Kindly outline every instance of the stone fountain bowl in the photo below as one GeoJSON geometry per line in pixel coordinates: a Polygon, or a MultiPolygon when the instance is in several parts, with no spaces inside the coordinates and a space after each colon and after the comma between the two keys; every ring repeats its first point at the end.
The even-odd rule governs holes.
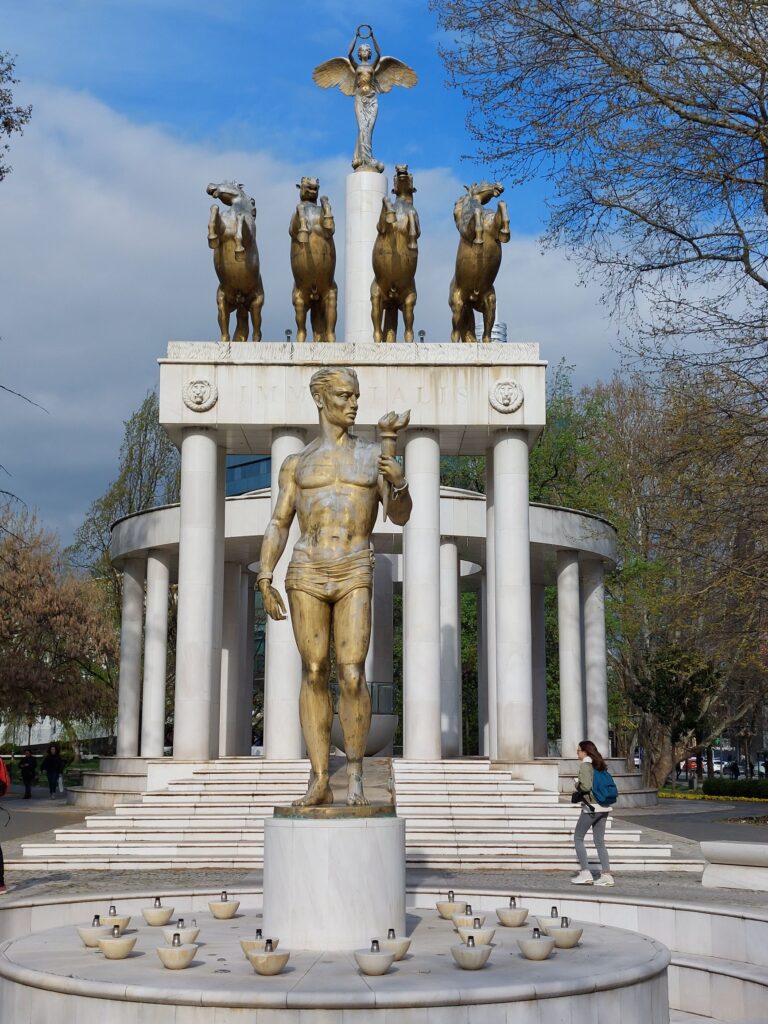
{"type": "Polygon", "coordinates": [[[117,937],[107,936],[99,939],[98,945],[105,958],[111,960],[123,960],[132,952],[137,940],[136,934],[131,936],[121,936],[117,937]]]}
{"type": "Polygon", "coordinates": [[[540,938],[517,939],[518,945],[522,954],[526,959],[538,961],[543,960],[548,958],[555,947],[555,940],[547,936],[543,936],[540,938]]]}
{"type": "Polygon", "coordinates": [[[97,948],[99,940],[110,935],[110,930],[109,926],[97,926],[87,925],[85,926],[77,926],[78,933],[84,945],[89,948],[97,948]]]}
{"type": "Polygon", "coordinates": [[[166,969],[175,970],[186,969],[192,962],[198,949],[198,944],[191,943],[178,946],[161,946],[157,947],[156,951],[163,965],[166,969]]]}
{"type": "Polygon", "coordinates": [[[463,944],[459,945],[452,945],[450,948],[455,961],[459,967],[465,970],[476,970],[480,969],[484,966],[491,954],[492,948],[489,944],[477,945],[473,947],[463,944]]]}
{"type": "Polygon", "coordinates": [[[114,916],[108,916],[102,919],[107,922],[108,927],[113,928],[111,927],[118,926],[121,937],[131,921],[131,916],[123,915],[116,915],[114,916]]]}
{"type": "Polygon", "coordinates": [[[515,928],[522,926],[525,922],[529,912],[527,908],[521,908],[500,907],[496,909],[496,914],[502,926],[515,928]]]}
{"type": "Polygon", "coordinates": [[[272,976],[281,973],[287,963],[290,956],[290,951],[275,951],[269,952],[256,950],[247,954],[248,959],[255,972],[260,975],[267,976],[272,976]]]}
{"type": "Polygon", "coordinates": [[[464,926],[457,929],[462,941],[465,945],[469,936],[474,938],[475,945],[487,945],[491,943],[495,934],[495,928],[483,927],[477,929],[473,927],[465,928],[464,926]]]}
{"type": "Polygon", "coordinates": [[[354,951],[354,957],[361,972],[366,975],[375,976],[383,975],[388,971],[395,959],[395,953],[391,951],[372,952],[368,949],[360,949],[354,951]]]}
{"type": "Polygon", "coordinates": [[[171,907],[151,907],[142,909],[142,914],[147,925],[154,926],[166,926],[173,916],[175,908],[171,907]]]}
{"type": "Polygon", "coordinates": [[[453,915],[452,919],[454,927],[457,931],[460,928],[472,928],[475,919],[479,919],[481,928],[484,924],[487,916],[483,914],[469,914],[461,913],[453,915]]]}
{"type": "Polygon", "coordinates": [[[455,914],[462,913],[466,905],[466,902],[445,900],[436,902],[436,908],[440,916],[445,919],[451,920],[455,914]]]}
{"type": "Polygon", "coordinates": [[[549,936],[554,939],[556,948],[567,949],[573,948],[578,945],[583,933],[583,928],[573,927],[564,928],[559,926],[549,928],[549,936]]]}
{"type": "MultiPolygon", "coordinates": [[[[261,952],[265,950],[267,938],[255,939],[240,939],[240,944],[246,959],[250,953],[261,952]]],[[[273,951],[277,949],[279,942],[279,938],[272,938],[273,947],[273,951]]]]}
{"type": "Polygon", "coordinates": [[[163,936],[168,946],[172,946],[173,935],[179,933],[181,944],[191,944],[195,942],[199,934],[200,928],[198,927],[186,926],[188,927],[177,928],[171,927],[163,929],[163,936]]]}
{"type": "Polygon", "coordinates": [[[236,913],[240,904],[237,900],[220,901],[212,901],[208,902],[208,906],[213,917],[220,920],[224,920],[231,919],[236,913]]]}
{"type": "Polygon", "coordinates": [[[395,961],[399,961],[403,959],[411,944],[411,939],[406,936],[397,936],[392,939],[380,939],[380,948],[387,952],[395,953],[395,961]]]}

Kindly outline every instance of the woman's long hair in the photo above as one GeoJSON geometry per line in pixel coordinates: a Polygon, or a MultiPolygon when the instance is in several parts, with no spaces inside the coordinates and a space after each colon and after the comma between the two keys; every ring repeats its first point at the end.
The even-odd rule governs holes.
{"type": "Polygon", "coordinates": [[[607,769],[607,763],[592,741],[586,740],[582,740],[579,744],[579,749],[589,756],[592,762],[594,769],[599,771],[603,771],[607,769]]]}

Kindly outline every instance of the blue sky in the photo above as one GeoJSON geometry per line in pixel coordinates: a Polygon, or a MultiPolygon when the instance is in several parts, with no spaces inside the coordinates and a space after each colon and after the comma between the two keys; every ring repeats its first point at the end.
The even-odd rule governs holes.
{"type": "MultiPolygon", "coordinates": [[[[197,0],[29,0],[19,5],[0,0],[4,20],[0,48],[17,54],[17,101],[34,103],[33,118],[23,137],[12,140],[12,173],[0,186],[0,320],[2,381],[46,406],[47,414],[13,400],[0,399],[0,460],[13,476],[4,479],[67,543],[90,503],[113,478],[123,423],[157,381],[157,361],[169,339],[215,339],[215,279],[205,238],[208,204],[206,182],[236,176],[256,199],[265,288],[264,336],[277,340],[292,323],[287,227],[300,174],[319,174],[336,212],[338,238],[343,236],[344,183],[356,137],[352,101],[337,90],[319,90],[310,77],[316,63],[346,53],[357,23],[372,23],[383,51],[410,63],[420,76],[416,89],[395,89],[381,98],[374,151],[387,166],[407,161],[415,176],[422,229],[416,322],[432,341],[449,338],[447,294],[456,244],[451,205],[465,183],[493,173],[470,159],[474,144],[465,131],[466,106],[459,92],[446,88],[435,17],[422,0],[358,3],[347,0],[281,3],[232,0],[218,5],[197,0]]],[[[575,365],[578,384],[604,377],[618,361],[596,288],[578,286],[576,269],[558,253],[541,254],[537,237],[544,223],[547,182],[534,181],[507,193],[513,232],[497,283],[500,317],[508,322],[511,340],[537,340],[551,365],[563,357],[575,365]]],[[[343,280],[341,251],[336,279],[343,280]]]]}

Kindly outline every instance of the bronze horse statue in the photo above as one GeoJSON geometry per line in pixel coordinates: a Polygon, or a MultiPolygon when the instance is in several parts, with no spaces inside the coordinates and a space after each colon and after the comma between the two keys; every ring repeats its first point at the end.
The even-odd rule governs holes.
{"type": "Polygon", "coordinates": [[[211,206],[208,227],[208,245],[213,250],[214,266],[220,283],[217,292],[218,321],[222,342],[230,342],[229,325],[231,312],[236,312],[235,341],[246,341],[248,337],[248,319],[250,314],[253,327],[253,342],[261,341],[261,325],[264,296],[256,238],[256,218],[255,201],[244,191],[243,186],[232,181],[208,184],[207,193],[224,204],[224,210],[215,204],[211,206]]]}
{"type": "Polygon", "coordinates": [[[289,226],[291,241],[290,259],[294,280],[292,297],[297,327],[297,342],[306,342],[306,318],[309,311],[314,342],[334,342],[337,316],[337,287],[334,277],[336,258],[334,239],[335,224],[328,197],[322,196],[318,205],[319,182],[317,178],[303,177],[299,185],[300,199],[289,226]]]}
{"type": "Polygon", "coordinates": [[[396,339],[398,311],[402,312],[405,342],[414,342],[414,312],[417,296],[415,277],[418,257],[419,219],[413,204],[413,196],[416,190],[406,165],[396,165],[393,185],[394,201],[383,199],[372,256],[374,278],[371,288],[371,306],[374,342],[394,343],[396,339]]]}
{"type": "Polygon", "coordinates": [[[496,297],[494,284],[501,262],[501,243],[510,241],[509,219],[505,202],[500,201],[496,211],[482,209],[490,200],[501,195],[504,190],[501,184],[484,181],[465,187],[468,193],[458,199],[454,207],[454,218],[460,237],[453,279],[450,286],[449,301],[452,312],[452,342],[477,343],[473,311],[483,312],[483,342],[490,342],[496,311],[496,297]]]}

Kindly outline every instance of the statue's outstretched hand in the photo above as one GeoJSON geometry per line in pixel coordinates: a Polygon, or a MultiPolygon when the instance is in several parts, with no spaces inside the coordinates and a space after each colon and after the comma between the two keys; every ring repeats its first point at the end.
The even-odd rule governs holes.
{"type": "Polygon", "coordinates": [[[287,614],[283,600],[279,592],[266,580],[262,580],[259,585],[259,589],[261,594],[265,612],[273,619],[279,621],[284,620],[287,614]]]}

